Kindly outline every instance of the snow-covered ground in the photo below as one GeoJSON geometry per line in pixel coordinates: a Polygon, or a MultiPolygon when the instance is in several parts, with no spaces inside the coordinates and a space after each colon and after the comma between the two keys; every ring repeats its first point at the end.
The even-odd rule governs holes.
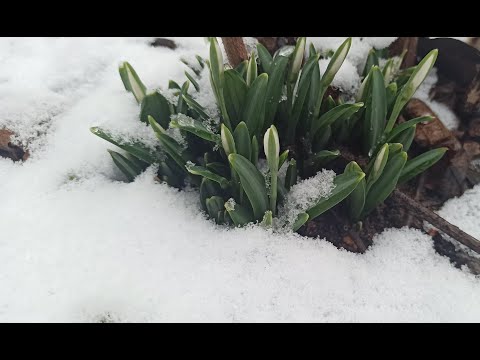
{"type": "MultiPolygon", "coordinates": [[[[16,132],[19,140],[31,148],[31,157],[23,164],[0,158],[0,321],[36,321],[85,322],[106,320],[127,322],[136,321],[374,321],[480,321],[480,278],[453,267],[447,259],[435,253],[431,238],[414,229],[387,230],[375,238],[373,246],[363,256],[337,249],[325,240],[304,238],[294,234],[277,235],[257,227],[227,230],[208,221],[200,211],[196,193],[178,191],[153,181],[152,168],[131,184],[121,182],[122,176],[115,168],[106,149],[114,147],[90,133],[89,127],[97,124],[128,132],[139,111],[133,97],[124,90],[116,69],[120,61],[129,60],[149,88],[166,87],[169,79],[182,81],[185,68],[179,57],[193,58],[194,54],[207,55],[208,50],[203,38],[175,39],[181,46],[176,50],[149,47],[145,38],[56,38],[12,39],[0,38],[0,128],[6,127],[16,132]]],[[[442,210],[442,215],[475,236],[480,238],[480,190],[478,186],[459,199],[452,199],[442,210]]]]}

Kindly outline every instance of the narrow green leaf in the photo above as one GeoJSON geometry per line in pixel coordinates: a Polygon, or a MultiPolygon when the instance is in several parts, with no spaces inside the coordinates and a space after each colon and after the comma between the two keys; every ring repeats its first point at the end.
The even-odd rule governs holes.
{"type": "Polygon", "coordinates": [[[265,100],[266,98],[265,111],[265,119],[264,128],[268,128],[273,123],[282,94],[284,81],[286,76],[287,67],[289,59],[283,56],[277,56],[273,61],[270,68],[268,84],[267,86],[265,100]]]}
{"type": "Polygon", "coordinates": [[[142,169],[137,167],[135,163],[131,161],[119,153],[112,150],[108,150],[113,160],[116,165],[122,172],[127,178],[130,182],[134,181],[135,177],[141,173],[142,169]]]}
{"type": "Polygon", "coordinates": [[[394,103],[398,88],[396,82],[391,82],[386,88],[386,92],[387,112],[387,117],[394,103]]]}
{"type": "Polygon", "coordinates": [[[126,90],[132,92],[136,99],[139,104],[141,104],[143,99],[146,94],[146,87],[141,81],[139,77],[133,67],[127,62],[123,62],[119,68],[120,75],[124,84],[126,90]]]}
{"type": "Polygon", "coordinates": [[[314,154],[309,158],[305,161],[305,165],[311,167],[313,167],[312,168],[314,172],[318,172],[321,168],[339,156],[340,156],[340,151],[336,150],[332,151],[327,150],[323,150],[314,154]]]}
{"type": "Polygon", "coordinates": [[[296,160],[292,158],[289,162],[285,178],[285,186],[286,190],[290,190],[291,187],[296,184],[297,180],[297,171],[296,160]]]}
{"type": "Polygon", "coordinates": [[[215,196],[221,195],[222,191],[219,185],[215,182],[206,178],[203,178],[200,187],[200,200],[202,207],[204,211],[207,211],[206,203],[206,199],[215,196]]]}
{"type": "Polygon", "coordinates": [[[206,205],[208,213],[209,214],[211,218],[215,219],[215,220],[217,224],[221,224],[223,222],[219,216],[219,214],[220,210],[223,214],[224,202],[224,201],[222,197],[217,196],[213,196],[211,197],[206,199],[206,205]]]}
{"type": "Polygon", "coordinates": [[[179,96],[177,104],[177,112],[180,113],[187,114],[188,110],[188,107],[184,99],[184,95],[188,95],[188,89],[190,84],[191,83],[187,80],[182,86],[179,96]]]}
{"type": "Polygon", "coordinates": [[[296,94],[294,95],[294,99],[293,108],[288,123],[288,129],[287,142],[292,143],[295,137],[298,122],[307,97],[310,84],[312,80],[312,73],[316,63],[318,63],[318,53],[316,56],[308,59],[305,65],[302,70],[299,81],[296,94]]]}
{"type": "Polygon", "coordinates": [[[252,139],[252,152],[251,161],[254,166],[257,166],[259,154],[259,146],[258,141],[255,135],[254,135],[252,139]]]}
{"type": "Polygon", "coordinates": [[[224,96],[225,104],[232,126],[235,127],[242,119],[242,114],[244,106],[248,88],[246,83],[237,71],[230,69],[226,70],[224,75],[225,79],[224,96]]]}
{"type": "Polygon", "coordinates": [[[241,155],[248,159],[252,158],[251,157],[251,138],[248,129],[247,125],[243,121],[238,124],[234,132],[233,136],[235,144],[236,152],[241,155]]]}
{"type": "Polygon", "coordinates": [[[265,213],[263,218],[261,222],[261,225],[268,228],[272,227],[273,221],[273,216],[272,211],[268,210],[265,213]]]}
{"type": "Polygon", "coordinates": [[[140,120],[145,123],[148,123],[148,115],[152,116],[156,120],[157,120],[162,127],[167,128],[169,124],[170,120],[170,109],[168,101],[166,100],[164,96],[157,92],[153,92],[145,96],[144,97],[141,103],[140,120]]]}
{"type": "Polygon", "coordinates": [[[172,80],[169,80],[168,87],[168,89],[177,89],[181,90],[181,88],[179,84],[172,80]]]}
{"type": "Polygon", "coordinates": [[[297,217],[297,218],[292,227],[292,230],[295,232],[299,230],[309,219],[309,215],[306,213],[300,213],[297,217]]]}
{"type": "Polygon", "coordinates": [[[208,121],[210,117],[208,115],[206,112],[206,109],[197,102],[188,94],[184,94],[182,93],[183,98],[189,107],[193,110],[198,113],[201,118],[202,119],[208,121]]]}
{"type": "Polygon", "coordinates": [[[192,174],[195,175],[201,176],[208,179],[216,182],[217,183],[224,189],[228,187],[229,183],[227,179],[219,175],[214,173],[206,168],[205,168],[201,166],[188,165],[187,163],[186,167],[187,171],[192,174]]]}
{"type": "Polygon", "coordinates": [[[258,220],[263,217],[264,213],[268,208],[268,199],[266,191],[265,180],[263,176],[253,164],[249,160],[238,154],[231,153],[228,157],[230,163],[234,169],[239,175],[242,187],[246,194],[253,208],[255,219],[258,220]]]}
{"type": "Polygon", "coordinates": [[[265,112],[265,102],[266,90],[268,82],[268,76],[265,72],[257,77],[248,90],[247,94],[242,118],[243,118],[246,123],[251,134],[255,134],[261,130],[264,122],[265,112]]]}
{"type": "Polygon", "coordinates": [[[444,147],[442,148],[433,149],[422,154],[406,162],[399,179],[398,183],[403,183],[408,181],[426,170],[440,160],[448,149],[449,148],[444,147]]]}
{"type": "Polygon", "coordinates": [[[416,125],[413,125],[402,131],[392,138],[391,141],[397,143],[401,143],[403,146],[404,151],[408,151],[412,143],[415,136],[416,129],[416,125]]]}
{"type": "Polygon", "coordinates": [[[252,52],[248,63],[247,70],[246,79],[246,83],[248,87],[252,84],[257,77],[257,65],[255,55],[253,51],[252,52]]]}
{"type": "Polygon", "coordinates": [[[234,199],[230,198],[227,202],[225,202],[224,206],[233,222],[236,226],[242,226],[254,221],[253,213],[247,208],[236,203],[234,199]]]}
{"type": "Polygon", "coordinates": [[[197,92],[201,90],[200,89],[198,82],[186,71],[185,70],[185,74],[188,79],[193,85],[195,88],[197,92]]]}
{"type": "Polygon", "coordinates": [[[100,128],[98,127],[93,127],[89,129],[92,133],[109,142],[128,152],[139,159],[151,164],[158,162],[159,158],[157,154],[153,151],[149,149],[141,143],[137,143],[129,144],[122,143],[116,140],[111,136],[100,128]]]}
{"type": "Polygon", "coordinates": [[[290,64],[288,72],[287,80],[289,84],[295,83],[298,77],[301,67],[305,51],[306,41],[305,37],[298,38],[294,49],[290,57],[290,64]]]}
{"type": "Polygon", "coordinates": [[[402,88],[396,99],[392,112],[389,119],[385,130],[387,133],[391,131],[402,109],[415,93],[419,86],[424,81],[434,64],[438,55],[438,50],[434,49],[428,53],[416,67],[406,84],[402,88]]]}
{"type": "Polygon", "coordinates": [[[172,118],[170,125],[171,128],[178,128],[185,131],[189,132],[201,138],[211,142],[218,143],[220,142],[220,136],[214,133],[210,130],[205,127],[201,121],[194,119],[183,114],[179,114],[172,118]]]}
{"type": "Polygon", "coordinates": [[[385,142],[389,142],[387,143],[393,142],[393,139],[402,132],[411,127],[419,123],[427,123],[434,120],[434,117],[430,116],[421,116],[423,117],[418,117],[407,121],[393,128],[393,129],[388,135],[385,142]]]}
{"type": "Polygon", "coordinates": [[[375,158],[371,167],[368,172],[367,181],[367,193],[370,188],[380,177],[383,171],[388,160],[389,154],[389,144],[384,144],[379,151],[375,158]]]}
{"type": "Polygon", "coordinates": [[[248,65],[248,60],[245,60],[239,64],[234,70],[241,76],[244,81],[248,65]]]}
{"type": "Polygon", "coordinates": [[[373,150],[372,148],[376,145],[383,132],[385,125],[387,111],[386,94],[383,76],[378,66],[373,66],[371,74],[372,80],[372,92],[366,103],[366,112],[363,124],[363,140],[364,152],[370,155],[373,150]]]}
{"type": "Polygon", "coordinates": [[[363,76],[365,77],[370,71],[373,66],[378,66],[379,64],[379,60],[377,55],[375,49],[371,49],[368,54],[366,62],[362,75],[363,76]]]}
{"type": "Polygon", "coordinates": [[[167,135],[164,129],[157,123],[153,117],[148,116],[148,120],[157,137],[159,140],[161,146],[165,151],[179,166],[185,173],[186,171],[185,166],[187,161],[182,157],[183,149],[174,139],[167,135]]]}
{"type": "Polygon", "coordinates": [[[280,169],[284,163],[288,158],[289,150],[285,150],[281,155],[280,153],[279,159],[279,163],[278,168],[280,169]]]}
{"type": "Polygon", "coordinates": [[[365,104],[361,103],[356,103],[354,104],[345,104],[337,106],[324,114],[317,120],[312,123],[312,127],[310,133],[311,139],[313,139],[319,129],[324,128],[332,124],[336,121],[342,118],[347,118],[360,109],[365,104]]]}
{"type": "Polygon", "coordinates": [[[236,153],[236,146],[234,138],[229,129],[223,124],[221,124],[221,138],[222,146],[224,150],[226,155],[228,156],[233,153],[236,153]]]}
{"type": "MultiPolygon", "coordinates": [[[[352,221],[356,221],[359,219],[365,203],[366,193],[366,183],[365,178],[363,178],[352,192],[347,198],[347,202],[349,215],[352,221]]],[[[363,172],[356,162],[350,162],[345,169],[345,171],[356,173],[363,172]]]]}
{"type": "Polygon", "coordinates": [[[386,199],[396,187],[399,177],[407,159],[407,152],[402,151],[394,155],[389,158],[380,178],[376,181],[375,186],[371,187],[367,195],[364,208],[361,217],[364,217],[370,213],[375,207],[386,199]]]}
{"type": "Polygon", "coordinates": [[[384,78],[384,83],[386,87],[389,85],[391,80],[392,80],[394,73],[394,62],[392,57],[391,59],[387,60],[387,61],[384,66],[382,72],[382,74],[384,78]]]}
{"type": "Polygon", "coordinates": [[[364,172],[359,172],[345,171],[344,173],[335,177],[334,182],[335,186],[330,195],[326,198],[322,198],[316,205],[306,211],[310,220],[322,214],[336,205],[343,200],[355,189],[358,184],[365,176],[364,172]]]}
{"type": "Polygon", "coordinates": [[[273,60],[273,59],[271,55],[267,49],[261,43],[257,43],[257,51],[260,62],[261,68],[262,66],[263,71],[270,75],[271,64],[273,60]]]}
{"type": "Polygon", "coordinates": [[[344,61],[348,53],[351,46],[352,38],[347,38],[340,46],[336,51],[332,57],[323,76],[321,81],[322,83],[322,88],[326,89],[330,85],[334,78],[344,61]]]}

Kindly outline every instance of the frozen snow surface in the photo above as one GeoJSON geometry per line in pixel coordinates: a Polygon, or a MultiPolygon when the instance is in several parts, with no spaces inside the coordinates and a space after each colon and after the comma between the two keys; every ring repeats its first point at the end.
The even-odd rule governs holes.
{"type": "MultiPolygon", "coordinates": [[[[23,165],[0,157],[0,322],[92,322],[96,321],[147,322],[189,321],[252,322],[306,321],[321,322],[398,321],[403,322],[480,321],[480,279],[463,270],[455,269],[447,259],[436,254],[430,237],[411,229],[387,230],[375,238],[373,246],[363,255],[346,252],[321,239],[311,239],[292,234],[279,235],[257,227],[227,230],[208,221],[200,211],[197,194],[192,190],[182,192],[154,182],[152,168],[129,184],[121,182],[123,176],[114,167],[106,149],[114,147],[90,133],[89,126],[100,125],[119,132],[132,130],[139,110],[133,96],[125,91],[118,75],[117,65],[122,61],[130,61],[149,89],[166,88],[169,78],[181,83],[185,68],[179,57],[207,56],[208,50],[203,38],[180,38],[178,50],[150,47],[146,38],[14,38],[1,38],[0,44],[0,128],[7,127],[17,132],[19,140],[30,147],[32,155],[23,165]]],[[[480,192],[478,186],[459,199],[452,199],[440,213],[476,237],[480,236],[479,214],[480,192]]]]}

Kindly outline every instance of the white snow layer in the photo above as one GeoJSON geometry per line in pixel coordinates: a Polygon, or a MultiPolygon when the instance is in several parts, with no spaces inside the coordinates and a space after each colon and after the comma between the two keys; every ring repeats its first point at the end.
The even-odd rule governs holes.
{"type": "MultiPolygon", "coordinates": [[[[181,82],[185,67],[179,60],[180,56],[207,55],[204,38],[175,39],[181,46],[176,50],[148,47],[147,39],[97,38],[58,39],[1,38],[0,46],[0,127],[8,127],[17,132],[20,140],[31,144],[32,156],[23,164],[0,158],[0,322],[82,322],[99,321],[148,322],[187,321],[256,322],[301,321],[326,322],[341,321],[352,322],[369,321],[480,322],[480,280],[466,271],[454,268],[447,259],[435,253],[431,238],[418,231],[407,229],[387,230],[375,238],[373,246],[363,256],[339,250],[325,240],[305,238],[294,234],[278,235],[256,227],[228,230],[209,222],[199,210],[198,195],[193,191],[182,192],[154,182],[152,168],[130,184],[117,181],[123,178],[115,168],[106,150],[114,147],[90,133],[89,126],[106,124],[119,130],[136,121],[139,109],[132,95],[125,92],[117,71],[119,61],[129,61],[149,88],[166,87],[169,78],[181,82]]],[[[442,214],[474,235],[480,236],[478,220],[480,193],[477,187],[460,199],[449,201],[442,214]]]]}

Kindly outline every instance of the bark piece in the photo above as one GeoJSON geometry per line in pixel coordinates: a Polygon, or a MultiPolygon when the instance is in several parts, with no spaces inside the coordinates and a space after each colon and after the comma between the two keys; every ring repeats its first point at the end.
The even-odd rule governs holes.
{"type": "Polygon", "coordinates": [[[408,52],[406,53],[400,68],[407,68],[415,65],[416,64],[418,37],[400,37],[394,41],[389,47],[389,56],[399,56],[405,49],[408,52]]]}
{"type": "Polygon", "coordinates": [[[231,66],[234,68],[239,65],[243,61],[248,59],[248,54],[242,37],[222,37],[223,46],[227,55],[228,60],[231,66]]]}

